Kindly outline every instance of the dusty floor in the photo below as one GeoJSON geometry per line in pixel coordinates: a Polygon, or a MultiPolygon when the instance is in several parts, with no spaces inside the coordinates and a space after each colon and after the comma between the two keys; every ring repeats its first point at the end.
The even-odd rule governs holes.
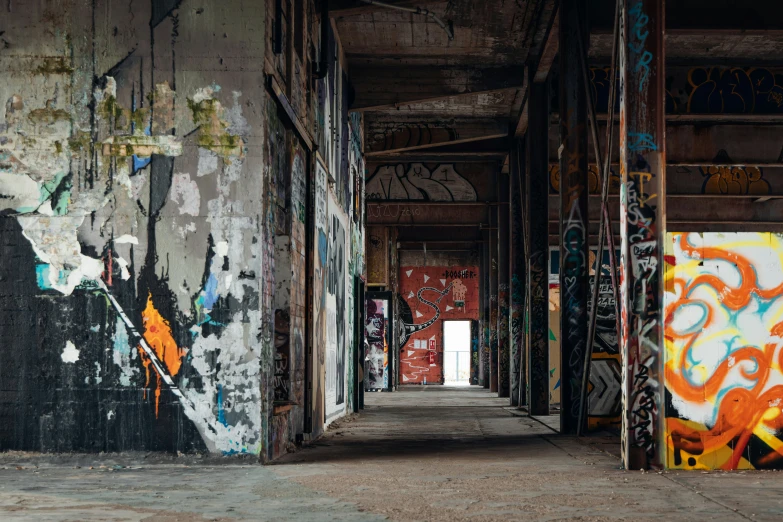
{"type": "Polygon", "coordinates": [[[182,458],[150,463],[142,459],[87,456],[53,458],[11,454],[0,456],[0,520],[291,520],[302,521],[335,520],[362,521],[385,520],[451,521],[460,520],[783,520],[783,472],[648,473],[621,471],[618,459],[605,451],[617,445],[604,438],[591,439],[589,445],[556,434],[548,425],[554,418],[535,420],[513,414],[502,400],[481,389],[412,387],[393,394],[368,393],[365,413],[334,428],[325,439],[268,467],[182,458]]]}

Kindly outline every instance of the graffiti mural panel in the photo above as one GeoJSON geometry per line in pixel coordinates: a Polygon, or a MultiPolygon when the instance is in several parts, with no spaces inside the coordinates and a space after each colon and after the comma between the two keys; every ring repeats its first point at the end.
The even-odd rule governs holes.
{"type": "Polygon", "coordinates": [[[783,335],[783,237],[770,233],[667,233],[665,279],[665,366],[667,467],[676,468],[717,469],[783,468],[783,376],[781,350],[783,335]]]}
{"type": "Polygon", "coordinates": [[[441,201],[477,201],[477,192],[472,184],[457,172],[453,164],[438,165],[432,168],[420,163],[414,163],[406,166],[402,164],[380,166],[366,182],[366,196],[368,200],[418,200],[441,201]]]}
{"type": "MultiPolygon", "coordinates": [[[[601,269],[595,337],[591,360],[590,377],[588,388],[588,429],[611,428],[619,428],[621,419],[621,361],[617,336],[615,301],[611,278],[609,253],[605,250],[601,269]]],[[[558,249],[551,249],[550,254],[550,399],[554,405],[560,401],[560,299],[558,249]]],[[[591,279],[590,283],[592,292],[592,277],[595,272],[597,249],[591,248],[590,253],[591,279]]]]}
{"type": "Polygon", "coordinates": [[[367,342],[365,360],[365,389],[369,391],[389,389],[389,342],[390,300],[384,299],[367,298],[366,305],[365,333],[367,342]]]}
{"type": "Polygon", "coordinates": [[[443,364],[442,360],[443,344],[443,320],[464,319],[479,319],[479,271],[477,266],[461,267],[400,267],[400,295],[398,300],[401,310],[398,329],[400,336],[400,384],[426,384],[443,383],[443,364]],[[429,357],[433,347],[436,354],[433,359],[429,357]]]}
{"type": "Polygon", "coordinates": [[[346,406],[347,336],[348,320],[347,315],[348,263],[346,255],[349,251],[347,228],[348,218],[341,206],[330,192],[328,210],[329,222],[326,303],[326,417],[327,421],[345,411],[346,406]]]}

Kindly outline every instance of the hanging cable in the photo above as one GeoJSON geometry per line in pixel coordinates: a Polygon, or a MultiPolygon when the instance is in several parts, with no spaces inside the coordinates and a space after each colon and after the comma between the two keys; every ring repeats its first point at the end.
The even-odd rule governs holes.
{"type": "Polygon", "coordinates": [[[432,19],[436,23],[447,33],[449,40],[454,40],[453,24],[451,21],[445,22],[432,12],[425,8],[417,7],[410,8],[408,7],[399,6],[375,0],[360,0],[361,2],[381,7],[403,11],[425,16],[432,19]]]}

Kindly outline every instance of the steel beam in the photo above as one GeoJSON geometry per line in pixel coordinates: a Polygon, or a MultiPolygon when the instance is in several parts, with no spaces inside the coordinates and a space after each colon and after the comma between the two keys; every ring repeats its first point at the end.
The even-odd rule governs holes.
{"type": "Polygon", "coordinates": [[[661,466],[665,447],[662,427],[663,389],[661,366],[663,354],[663,316],[661,306],[663,291],[664,243],[666,231],[665,194],[665,135],[664,0],[623,0],[623,18],[620,51],[621,90],[620,166],[622,179],[621,202],[621,324],[620,346],[623,357],[623,407],[622,456],[626,470],[661,466]]]}
{"type": "Polygon", "coordinates": [[[511,222],[509,238],[510,250],[510,290],[509,294],[510,304],[509,332],[510,346],[510,406],[518,406],[525,403],[525,373],[524,369],[525,355],[525,334],[524,329],[525,307],[525,286],[526,277],[525,238],[523,220],[522,203],[524,195],[525,157],[524,143],[519,140],[514,139],[510,152],[510,218],[511,222]]]}
{"type": "Polygon", "coordinates": [[[584,0],[562,0],[560,7],[560,144],[560,170],[561,174],[560,191],[561,204],[560,221],[561,242],[560,247],[561,357],[561,434],[575,434],[577,430],[584,356],[587,348],[588,272],[588,164],[587,113],[585,88],[580,69],[581,49],[588,46],[587,40],[580,43],[578,39],[587,33],[585,18],[586,8],[584,0]]]}
{"type": "MultiPolygon", "coordinates": [[[[527,176],[526,175],[527,191],[526,219],[529,224],[530,246],[528,255],[527,286],[529,309],[529,349],[527,355],[527,396],[530,415],[549,415],[549,309],[548,286],[548,263],[549,257],[548,228],[549,186],[547,137],[549,121],[548,112],[549,104],[547,83],[531,83],[531,100],[528,130],[526,134],[527,176]]],[[[535,72],[530,68],[531,76],[535,72]]]]}

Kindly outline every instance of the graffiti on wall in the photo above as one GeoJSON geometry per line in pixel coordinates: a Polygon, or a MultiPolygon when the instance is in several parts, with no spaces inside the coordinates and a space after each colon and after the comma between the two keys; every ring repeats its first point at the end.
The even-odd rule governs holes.
{"type": "MultiPolygon", "coordinates": [[[[783,112],[783,75],[779,69],[751,67],[734,67],[716,66],[691,68],[675,67],[667,68],[666,112],[670,114],[778,114],[783,112]]],[[[611,82],[608,77],[610,73],[609,67],[591,68],[592,91],[598,113],[606,113],[611,82]]],[[[619,111],[619,99],[616,111],[619,111]]]]}
{"type": "Polygon", "coordinates": [[[453,164],[443,164],[431,168],[421,163],[414,163],[407,166],[401,164],[379,166],[366,183],[367,200],[417,200],[440,201],[477,201],[477,195],[474,186],[456,171],[453,164]]]}
{"type": "Polygon", "coordinates": [[[368,227],[366,233],[367,266],[368,278],[367,283],[371,285],[389,286],[389,250],[388,229],[385,227],[368,227]]]}
{"type": "Polygon", "coordinates": [[[347,287],[348,269],[346,255],[348,251],[347,224],[347,217],[339,204],[330,193],[329,202],[329,242],[327,272],[326,311],[326,416],[327,420],[345,411],[346,385],[347,314],[347,287]]]}
{"type": "Polygon", "coordinates": [[[665,424],[668,467],[706,469],[743,469],[780,468],[783,464],[783,360],[780,349],[783,337],[783,237],[770,233],[667,233],[664,306],[665,310],[665,384],[667,399],[665,424]]]}
{"type": "Polygon", "coordinates": [[[400,291],[399,302],[401,309],[399,324],[400,338],[400,378],[402,383],[414,384],[419,383],[441,383],[443,379],[442,370],[443,330],[441,321],[451,319],[478,319],[479,294],[478,290],[479,272],[477,267],[400,267],[400,291]],[[432,340],[438,353],[432,366],[428,359],[432,340]]]}
{"type": "MultiPolygon", "coordinates": [[[[241,212],[227,221],[228,209],[258,204],[257,197],[234,193],[235,185],[250,178],[249,171],[262,167],[250,164],[244,149],[253,132],[243,116],[243,93],[228,88],[224,95],[216,85],[192,85],[176,94],[171,87],[174,70],[158,76],[160,83],[146,88],[133,79],[149,72],[135,57],[113,67],[111,75],[98,72],[93,88],[74,80],[87,72],[74,63],[47,74],[53,76],[31,88],[28,83],[10,79],[4,84],[13,94],[5,101],[0,132],[0,210],[11,217],[3,220],[3,234],[18,246],[15,270],[21,281],[27,271],[35,275],[22,300],[41,317],[51,317],[51,329],[20,331],[4,345],[18,354],[26,344],[43,342],[58,351],[67,346],[62,368],[52,368],[49,385],[68,390],[76,377],[86,386],[114,391],[71,404],[29,401],[28,419],[72,417],[70,424],[51,421],[36,440],[1,441],[4,447],[36,446],[40,440],[51,450],[103,448],[108,451],[143,448],[256,453],[262,450],[259,369],[260,343],[246,333],[260,329],[259,279],[246,277],[261,270],[257,214],[241,212]],[[92,430],[88,415],[97,415],[101,410],[109,431],[123,430],[122,441],[108,436],[99,441],[73,430],[92,430]],[[174,109],[182,111],[177,134],[171,133],[174,109]],[[140,423],[160,427],[156,433],[145,431],[140,423]],[[45,303],[58,295],[56,309],[45,303]],[[69,439],[67,448],[54,439],[69,439]],[[188,262],[178,262],[187,251],[188,262]]],[[[248,182],[257,196],[265,193],[261,183],[248,182]]],[[[22,376],[34,388],[35,376],[22,376]]],[[[63,35],[62,49],[71,45],[63,35]]]]}
{"type": "Polygon", "coordinates": [[[365,359],[365,389],[369,391],[374,390],[388,389],[389,385],[388,369],[389,365],[389,341],[388,337],[389,329],[389,301],[382,299],[371,299],[367,298],[366,305],[365,333],[367,341],[365,359]]]}
{"type": "Polygon", "coordinates": [[[770,193],[771,188],[768,180],[764,178],[763,171],[761,167],[737,166],[708,166],[699,168],[704,178],[702,189],[703,194],[761,195],[765,195],[770,193]]]}
{"type": "Polygon", "coordinates": [[[619,118],[627,124],[621,135],[621,173],[623,181],[620,200],[621,230],[620,294],[623,301],[620,346],[624,355],[622,378],[623,409],[621,451],[625,467],[644,467],[661,462],[659,425],[662,393],[659,370],[663,332],[661,300],[659,288],[662,277],[662,223],[658,222],[659,189],[664,182],[663,129],[656,128],[656,119],[650,116],[652,107],[648,105],[658,94],[662,71],[656,66],[655,45],[648,41],[651,35],[648,26],[657,14],[645,10],[648,4],[638,1],[627,12],[629,31],[627,60],[619,60],[628,67],[620,75],[629,84],[620,86],[622,108],[619,118]]]}
{"type": "MultiPolygon", "coordinates": [[[[595,338],[591,360],[588,394],[588,429],[594,429],[619,426],[621,419],[621,372],[615,301],[611,278],[609,253],[605,251],[601,268],[601,272],[596,320],[595,338]]],[[[550,249],[550,293],[549,297],[550,321],[550,397],[554,403],[559,397],[560,373],[560,290],[558,274],[559,266],[559,250],[550,249]]],[[[591,296],[596,263],[597,249],[592,248],[589,255],[590,271],[590,286],[591,296]]],[[[588,311],[591,305],[588,301],[588,311]]]]}
{"type": "MultiPolygon", "coordinates": [[[[601,194],[602,188],[602,178],[599,169],[596,165],[588,165],[588,193],[594,195],[601,194]]],[[[549,166],[549,189],[551,194],[559,194],[560,188],[560,169],[559,165],[555,164],[549,166]]],[[[610,168],[609,189],[609,194],[619,194],[621,181],[621,177],[610,168]]]]}

